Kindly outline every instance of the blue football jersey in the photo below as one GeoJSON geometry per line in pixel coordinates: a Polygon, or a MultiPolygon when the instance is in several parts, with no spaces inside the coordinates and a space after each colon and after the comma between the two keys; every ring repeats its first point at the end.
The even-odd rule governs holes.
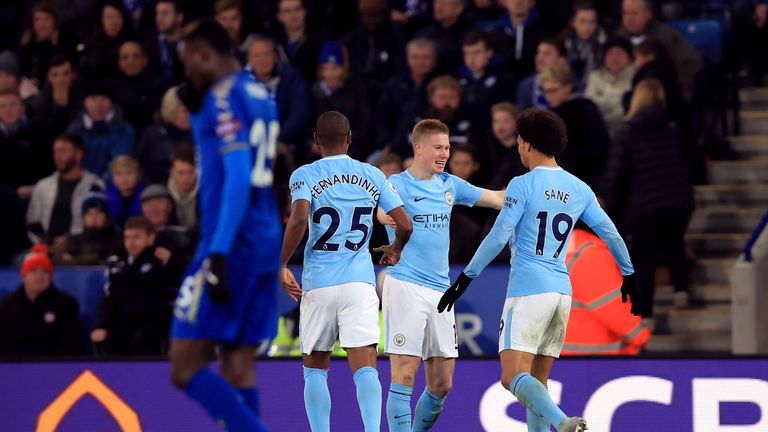
{"type": "Polygon", "coordinates": [[[279,127],[277,107],[264,86],[258,82],[245,70],[227,76],[215,84],[206,94],[200,112],[191,114],[190,119],[198,156],[200,225],[201,237],[196,255],[198,259],[214,252],[230,254],[230,259],[246,261],[266,271],[276,271],[279,267],[279,257],[282,233],[282,227],[272,188],[273,175],[272,170],[279,127]],[[250,176],[251,187],[247,196],[242,197],[248,207],[240,224],[226,220],[230,206],[243,203],[226,202],[222,198],[226,182],[225,157],[232,152],[245,152],[249,161],[247,171],[240,174],[250,176]],[[243,256],[231,256],[235,253],[243,256]]]}
{"type": "MultiPolygon", "coordinates": [[[[449,173],[438,173],[430,180],[422,180],[412,175],[410,169],[390,177],[389,181],[399,193],[405,205],[405,212],[412,218],[413,232],[401,255],[400,261],[388,270],[388,274],[398,279],[413,283],[443,292],[450,287],[448,256],[450,244],[450,227],[451,211],[454,204],[472,206],[479,200],[483,190],[449,173]]],[[[394,235],[394,229],[386,227],[391,241],[394,235]]]]}
{"type": "Polygon", "coordinates": [[[310,202],[309,234],[304,254],[304,263],[302,277],[302,289],[307,290],[353,282],[375,283],[375,275],[368,244],[372,230],[376,206],[380,205],[387,213],[403,204],[395,189],[388,185],[385,176],[378,168],[355,160],[346,155],[329,156],[299,168],[291,175],[290,184],[292,201],[305,200],[310,202]]]}
{"type": "Polygon", "coordinates": [[[521,296],[550,292],[571,295],[571,285],[565,262],[567,245],[577,220],[581,219],[598,233],[608,244],[624,275],[634,273],[625,245],[609,218],[600,207],[592,190],[581,180],[557,166],[540,166],[526,174],[512,179],[507,188],[502,209],[493,228],[481,245],[465,271],[468,276],[476,277],[508,241],[512,252],[510,275],[506,297],[521,296]]]}

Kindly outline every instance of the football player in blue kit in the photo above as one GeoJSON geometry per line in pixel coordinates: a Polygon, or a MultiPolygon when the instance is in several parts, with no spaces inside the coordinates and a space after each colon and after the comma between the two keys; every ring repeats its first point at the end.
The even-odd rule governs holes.
{"type": "Polygon", "coordinates": [[[501,320],[499,350],[502,369],[501,383],[527,408],[528,431],[547,432],[553,424],[559,432],[580,432],[586,430],[586,421],[580,417],[567,417],[552,400],[545,386],[555,358],[560,356],[571,305],[571,283],[565,263],[567,246],[576,221],[581,218],[607,244],[624,277],[623,285],[616,289],[615,296],[621,295],[624,302],[631,298],[631,312],[639,316],[641,301],[633,267],[625,244],[612,222],[599,205],[594,193],[589,186],[557,165],[555,158],[566,146],[566,127],[555,113],[540,109],[530,109],[523,112],[518,121],[518,149],[522,162],[531,172],[512,179],[507,188],[502,209],[493,227],[461,275],[440,300],[438,311],[450,311],[454,303],[470,284],[508,243],[512,253],[510,275],[501,320]]]}
{"type": "Polygon", "coordinates": [[[365,432],[379,432],[381,417],[381,386],[375,366],[380,333],[378,316],[379,302],[376,292],[374,268],[368,246],[375,210],[378,205],[398,223],[393,244],[375,249],[384,252],[382,263],[395,264],[413,229],[403,207],[403,203],[395,189],[388,185],[385,175],[377,168],[350,158],[347,154],[352,138],[349,120],[340,112],[330,111],[318,117],[314,139],[322,154],[322,159],[298,168],[292,175],[289,183],[293,202],[285,234],[281,258],[283,266],[280,275],[282,287],[295,301],[301,296],[299,328],[305,378],[304,399],[308,419],[313,432],[329,432],[331,400],[327,380],[331,352],[337,337],[347,354],[357,391],[357,397],[365,432]],[[287,263],[308,227],[310,233],[305,247],[301,287],[297,282],[287,263]]]}
{"type": "Polygon", "coordinates": [[[259,399],[253,365],[257,347],[275,337],[277,324],[276,303],[281,235],[281,223],[272,190],[272,166],[279,127],[277,109],[266,88],[249,73],[241,70],[233,55],[230,40],[225,30],[213,20],[206,19],[197,23],[182,39],[179,52],[188,81],[179,91],[180,97],[189,110],[200,175],[201,238],[194,258],[183,281],[175,305],[170,353],[172,382],[203,407],[216,422],[229,431],[266,431],[259,414],[259,399]],[[207,367],[217,345],[221,351],[221,377],[207,367]]]}

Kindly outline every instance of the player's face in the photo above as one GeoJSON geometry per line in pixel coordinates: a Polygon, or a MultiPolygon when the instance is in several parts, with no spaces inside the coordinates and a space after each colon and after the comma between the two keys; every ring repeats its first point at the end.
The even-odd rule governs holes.
{"type": "Polygon", "coordinates": [[[502,144],[510,141],[510,139],[514,137],[516,126],[516,121],[514,117],[511,113],[504,111],[497,111],[492,114],[492,127],[494,135],[502,144]]]}
{"type": "Polygon", "coordinates": [[[578,11],[574,17],[572,24],[572,26],[577,36],[582,40],[588,40],[596,32],[598,23],[596,10],[588,9],[584,9],[578,11]]]}
{"type": "Polygon", "coordinates": [[[126,229],[124,235],[124,246],[126,250],[131,257],[136,257],[142,253],[146,248],[150,247],[154,244],[155,236],[142,229],[126,229]]]}
{"type": "Polygon", "coordinates": [[[493,55],[493,50],[487,48],[483,42],[482,42],[471,45],[467,45],[463,46],[463,56],[465,64],[470,71],[474,73],[482,73],[493,55]]]}
{"type": "Polygon", "coordinates": [[[420,144],[415,146],[416,153],[414,159],[415,163],[417,159],[420,165],[433,173],[437,173],[444,172],[447,162],[450,156],[450,147],[449,136],[446,134],[430,134],[423,137],[420,144]]]}

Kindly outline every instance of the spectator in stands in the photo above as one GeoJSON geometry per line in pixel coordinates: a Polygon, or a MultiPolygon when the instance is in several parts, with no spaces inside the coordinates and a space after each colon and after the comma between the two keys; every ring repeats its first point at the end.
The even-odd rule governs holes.
{"type": "Polygon", "coordinates": [[[599,25],[597,7],[589,1],[580,1],[573,5],[573,12],[570,27],[565,33],[564,44],[567,54],[567,59],[573,75],[574,87],[577,92],[583,92],[589,74],[600,66],[603,60],[604,48],[608,38],[606,33],[599,25]]]}
{"type": "Polygon", "coordinates": [[[138,161],[129,155],[122,155],[115,158],[110,164],[111,181],[108,182],[104,194],[106,198],[108,211],[111,218],[118,227],[123,227],[129,217],[142,215],[140,197],[146,185],[141,181],[141,175],[138,161]]]}
{"type": "Polygon", "coordinates": [[[71,234],[67,235],[65,248],[63,252],[54,256],[54,260],[59,264],[84,266],[89,265],[104,265],[108,257],[114,254],[121,248],[122,240],[122,235],[111,219],[108,212],[108,205],[104,194],[98,191],[88,192],[82,206],[83,232],[78,234],[71,234]]]}
{"type": "Polygon", "coordinates": [[[667,109],[672,119],[682,128],[684,132],[689,133],[691,128],[692,117],[688,109],[688,104],[685,100],[677,76],[674,64],[669,58],[667,50],[657,41],[649,40],[636,45],[634,50],[636,72],[632,80],[632,89],[624,97],[624,104],[628,108],[635,85],[645,79],[657,79],[664,88],[667,109]]]}
{"type": "Polygon", "coordinates": [[[466,181],[476,185],[482,185],[476,177],[477,172],[481,169],[481,164],[478,158],[475,148],[470,145],[460,144],[451,147],[451,151],[450,158],[448,162],[448,171],[452,174],[466,181]]]}
{"type": "Polygon", "coordinates": [[[104,183],[100,178],[84,169],[81,163],[84,156],[84,142],[78,134],[66,133],[58,137],[53,143],[53,155],[56,171],[51,175],[41,180],[34,186],[26,217],[27,232],[32,244],[43,243],[52,244],[60,249],[67,234],[82,232],[83,225],[82,216],[82,204],[89,191],[104,188],[104,183]]]}
{"type": "Polygon", "coordinates": [[[318,32],[310,32],[307,26],[307,11],[303,0],[278,0],[278,6],[277,19],[281,26],[280,30],[277,36],[277,41],[283,61],[289,63],[301,73],[307,83],[312,84],[317,78],[318,60],[321,46],[325,39],[325,34],[318,32]]]}
{"type": "Polygon", "coordinates": [[[122,118],[122,113],[118,106],[114,105],[112,92],[108,85],[100,82],[93,82],[86,88],[83,113],[69,126],[68,130],[81,136],[85,144],[85,155],[83,161],[83,168],[100,176],[107,177],[109,162],[117,156],[130,153],[134,144],[135,136],[134,128],[122,118]]]}
{"type": "Polygon", "coordinates": [[[37,245],[25,259],[21,267],[22,284],[16,291],[0,303],[0,356],[57,356],[76,355],[81,353],[79,312],[78,305],[74,298],[56,288],[51,279],[53,268],[45,247],[37,245]]]}
{"type": "Polygon", "coordinates": [[[44,135],[51,141],[57,136],[65,131],[70,122],[74,119],[81,106],[80,86],[76,84],[77,80],[77,74],[71,61],[66,55],[57,54],[52,57],[47,70],[47,80],[41,89],[40,93],[30,99],[28,103],[28,113],[36,127],[40,128],[44,135]]]}
{"type": "Polygon", "coordinates": [[[170,175],[167,184],[168,191],[173,199],[176,217],[180,225],[185,227],[191,232],[196,231],[198,226],[198,209],[197,205],[198,191],[198,179],[195,164],[195,155],[194,150],[190,147],[181,147],[174,150],[171,161],[170,175]]]}
{"type": "Polygon", "coordinates": [[[664,48],[673,62],[678,73],[678,80],[682,87],[687,89],[690,84],[703,65],[701,56],[695,48],[675,29],[655,19],[653,15],[653,7],[652,0],[623,0],[622,29],[617,33],[621,36],[629,38],[634,45],[638,45],[645,41],[652,40],[658,41],[664,48]]]}
{"type": "Polygon", "coordinates": [[[184,71],[178,55],[178,44],[183,32],[182,25],[184,21],[184,12],[180,7],[179,0],[158,0],[155,6],[155,24],[156,34],[152,35],[149,52],[152,57],[150,63],[159,66],[163,81],[171,83],[181,82],[184,77],[184,71]]]}
{"type": "Polygon", "coordinates": [[[683,238],[694,207],[693,190],[683,136],[680,129],[672,123],[665,107],[664,87],[658,81],[650,79],[639,82],[633,94],[625,125],[617,132],[611,152],[603,193],[606,209],[615,221],[626,222],[627,230],[632,236],[633,261],[643,298],[642,318],[652,318],[653,312],[656,267],[661,263],[663,253],[668,255],[671,277],[675,290],[675,305],[682,308],[688,306],[687,279],[687,259],[683,238]]]}
{"type": "Polygon", "coordinates": [[[143,215],[152,224],[156,237],[155,245],[168,251],[168,255],[175,259],[168,267],[173,267],[173,275],[180,279],[182,271],[191,256],[195,245],[193,233],[187,228],[178,224],[174,210],[174,203],[173,198],[164,186],[157,184],[153,184],[144,189],[140,197],[143,215]]]}
{"type": "Polygon", "coordinates": [[[384,84],[380,95],[376,117],[374,121],[376,122],[375,131],[376,148],[382,148],[393,139],[395,132],[401,127],[408,124],[418,115],[427,110],[427,85],[435,75],[435,70],[437,63],[437,54],[434,42],[425,38],[413,38],[406,46],[406,53],[408,72],[390,77],[384,84]]]}
{"type": "MultiPolygon", "coordinates": [[[[511,71],[517,79],[533,74],[538,68],[534,69],[534,61],[540,41],[545,37],[545,31],[541,22],[539,11],[535,9],[536,0],[507,0],[503,3],[507,11],[502,16],[494,32],[496,42],[499,49],[499,54],[503,57],[506,70],[511,71]]],[[[521,109],[530,105],[519,106],[521,109]]]]}
{"type": "Polygon", "coordinates": [[[624,121],[624,114],[623,95],[631,90],[633,77],[637,69],[632,62],[633,54],[632,44],[627,40],[617,37],[606,42],[604,59],[602,67],[591,72],[588,77],[584,96],[594,102],[600,110],[610,134],[612,136],[624,121]]]}
{"type": "Polygon", "coordinates": [[[568,145],[558,158],[558,163],[565,169],[585,182],[596,190],[605,171],[605,167],[610,146],[610,139],[607,129],[597,106],[588,99],[573,95],[573,81],[567,65],[563,65],[558,67],[546,68],[540,73],[540,79],[542,90],[550,108],[563,120],[567,128],[568,145]]]}
{"type": "Polygon", "coordinates": [[[319,63],[318,81],[312,89],[312,94],[315,111],[314,118],[327,111],[338,111],[345,115],[349,120],[352,127],[353,144],[349,147],[348,153],[350,157],[360,160],[366,160],[369,154],[374,150],[371,144],[372,124],[372,118],[367,91],[365,84],[359,80],[349,78],[349,64],[345,47],[339,42],[328,41],[324,44],[321,51],[319,63]]]}
{"type": "Polygon", "coordinates": [[[21,193],[20,197],[25,200],[29,198],[32,186],[35,182],[49,173],[52,167],[50,162],[51,157],[50,144],[46,142],[44,133],[27,119],[24,105],[18,93],[13,89],[0,90],[0,152],[9,159],[3,161],[2,165],[10,171],[0,174],[9,178],[12,184],[17,184],[21,193]]]}
{"type": "Polygon", "coordinates": [[[16,55],[12,52],[7,50],[0,53],[0,90],[16,90],[24,101],[34,96],[38,93],[38,89],[32,81],[26,78],[21,75],[19,61],[16,55]]]}
{"type": "Polygon", "coordinates": [[[122,108],[124,119],[132,125],[137,134],[141,134],[146,126],[151,123],[153,115],[158,108],[162,97],[168,86],[168,82],[161,76],[148,69],[148,59],[142,45],[137,40],[126,40],[121,46],[119,52],[119,72],[109,81],[114,97],[113,101],[122,108]]]}
{"type": "Polygon", "coordinates": [[[46,79],[48,67],[51,59],[57,52],[71,55],[72,45],[60,29],[57,11],[49,4],[41,1],[33,6],[29,23],[21,38],[21,74],[30,79],[38,87],[42,86],[46,79]]]}
{"type": "Polygon", "coordinates": [[[436,44],[438,56],[438,69],[440,73],[457,76],[463,63],[462,42],[466,33],[474,27],[465,12],[466,6],[464,0],[433,0],[433,23],[419,32],[418,36],[430,39],[436,44]]]}
{"type": "Polygon", "coordinates": [[[166,91],[162,99],[159,114],[159,120],[145,129],[140,140],[134,148],[134,157],[139,160],[143,173],[143,177],[150,183],[166,183],[171,163],[171,156],[176,149],[183,147],[192,147],[193,143],[190,129],[189,114],[188,110],[180,100],[177,93],[177,87],[172,87],[166,91]]]}
{"type": "Polygon", "coordinates": [[[164,255],[158,253],[155,245],[155,231],[152,223],[145,218],[138,216],[129,219],[126,223],[124,234],[124,251],[107,259],[108,279],[104,288],[105,293],[101,301],[94,329],[91,333],[91,340],[100,350],[109,355],[158,355],[164,353],[167,348],[172,299],[175,291],[173,281],[166,267],[167,259],[164,255]]]}
{"type": "Polygon", "coordinates": [[[243,28],[242,3],[238,0],[215,0],[213,8],[214,16],[216,20],[228,33],[232,42],[233,47],[235,47],[238,58],[242,60],[245,56],[248,49],[247,42],[248,42],[244,36],[243,28]]]}
{"type": "Polygon", "coordinates": [[[469,4],[469,14],[476,27],[488,31],[493,30],[498,24],[502,17],[506,13],[506,9],[497,0],[473,0],[468,2],[469,4]]]}
{"type": "Polygon", "coordinates": [[[536,73],[527,76],[518,83],[516,94],[516,104],[519,109],[525,109],[531,107],[547,107],[547,101],[542,92],[539,78],[539,74],[544,68],[558,66],[567,64],[566,52],[562,43],[554,39],[546,39],[539,43],[536,51],[535,60],[536,73]]]}
{"type": "Polygon", "coordinates": [[[747,56],[747,61],[749,76],[754,86],[762,86],[764,83],[764,78],[767,71],[768,73],[768,59],[764,54],[768,49],[768,2],[762,1],[756,1],[754,7],[752,21],[747,31],[748,37],[745,38],[748,46],[747,56]]]}
{"type": "Polygon", "coordinates": [[[641,318],[629,313],[630,306],[622,302],[620,296],[615,294],[624,280],[606,244],[597,236],[582,229],[575,229],[567,247],[566,263],[572,286],[572,305],[565,336],[562,355],[636,355],[641,351],[650,338],[650,331],[641,324],[641,318]]]}
{"type": "Polygon", "coordinates": [[[122,2],[115,0],[110,0],[103,3],[97,27],[90,40],[86,43],[83,69],[90,78],[103,80],[112,76],[118,72],[118,64],[119,50],[122,43],[133,35],[133,28],[127,12],[122,2]]]}
{"type": "Polygon", "coordinates": [[[512,178],[527,173],[528,169],[522,164],[517,147],[517,141],[516,128],[519,111],[514,105],[508,102],[503,102],[494,105],[491,109],[493,138],[489,140],[481,155],[486,167],[492,167],[489,188],[493,190],[505,189],[512,178]]]}
{"type": "Polygon", "coordinates": [[[278,140],[293,149],[299,148],[305,139],[310,123],[309,93],[305,82],[300,73],[290,65],[279,62],[274,42],[270,39],[262,37],[254,37],[248,49],[248,67],[257,79],[263,83],[275,97],[278,108],[280,120],[280,135],[278,140]]]}
{"type": "Polygon", "coordinates": [[[377,162],[377,166],[385,175],[387,179],[392,175],[397,174],[403,171],[402,158],[396,154],[391,152],[383,152],[377,162]]]}

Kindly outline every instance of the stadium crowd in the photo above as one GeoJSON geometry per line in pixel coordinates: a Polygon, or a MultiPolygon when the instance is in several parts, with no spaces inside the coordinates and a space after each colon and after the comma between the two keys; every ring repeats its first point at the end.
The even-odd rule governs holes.
{"type": "MultiPolygon", "coordinates": [[[[213,16],[228,31],[243,65],[271,91],[278,105],[281,127],[275,171],[279,205],[288,213],[290,203],[287,180],[295,167],[320,158],[311,141],[313,120],[328,109],[343,112],[352,124],[351,156],[378,166],[388,176],[407,168],[412,157],[408,135],[416,121],[435,117],[450,126],[452,146],[448,171],[479,186],[503,190],[511,178],[525,172],[516,149],[516,116],[528,106],[554,110],[568,126],[568,150],[557,162],[592,186],[623,233],[633,238],[631,245],[643,294],[652,300],[656,266],[663,260],[670,268],[679,306],[687,305],[687,257],[682,236],[694,207],[693,188],[706,152],[698,142],[708,130],[700,118],[697,90],[713,67],[683,36],[660,19],[662,7],[648,0],[580,1],[558,0],[199,0],[52,0],[35,2],[4,2],[0,13],[0,265],[22,265],[20,290],[0,304],[0,354],[29,353],[30,346],[14,347],[10,341],[46,345],[51,338],[59,341],[55,355],[73,352],[63,341],[77,338],[45,335],[49,339],[22,338],[15,329],[25,325],[23,319],[11,320],[5,310],[41,313],[40,300],[56,303],[67,317],[77,308],[61,292],[45,295],[53,265],[107,265],[109,281],[91,340],[108,352],[150,353],[162,351],[175,289],[195,247],[198,214],[196,165],[188,111],[176,92],[185,75],[177,54],[185,25],[202,16],[213,16]],[[40,247],[27,256],[31,245],[44,244],[52,263],[40,247]]],[[[451,263],[467,262],[492,224],[496,213],[486,209],[455,208],[451,228],[452,241],[463,246],[450,250],[451,263]]],[[[739,39],[744,53],[768,49],[767,4],[747,2],[739,39]]],[[[746,68],[755,84],[765,72],[765,57],[728,53],[726,68],[746,68]]],[[[387,241],[383,227],[377,226],[371,243],[374,247],[387,241]]],[[[645,301],[644,317],[652,317],[652,301],[645,301]]],[[[57,320],[71,332],[76,326],[68,320],[57,320]]]]}

